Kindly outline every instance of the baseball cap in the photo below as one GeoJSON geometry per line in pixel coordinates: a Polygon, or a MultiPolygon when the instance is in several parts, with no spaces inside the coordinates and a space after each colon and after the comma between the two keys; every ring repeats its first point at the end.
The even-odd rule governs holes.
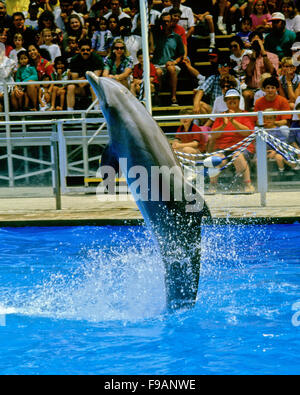
{"type": "Polygon", "coordinates": [[[283,14],[279,12],[276,12],[272,14],[272,20],[271,18],[272,22],[274,20],[281,20],[285,21],[286,20],[284,15],[283,14]]]}
{"type": "Polygon", "coordinates": [[[208,56],[218,56],[220,55],[220,51],[216,48],[210,48],[208,52],[208,56]]]}
{"type": "Polygon", "coordinates": [[[229,89],[225,94],[224,98],[227,99],[225,98],[232,97],[239,97],[240,99],[240,94],[238,90],[234,89],[229,89]]]}

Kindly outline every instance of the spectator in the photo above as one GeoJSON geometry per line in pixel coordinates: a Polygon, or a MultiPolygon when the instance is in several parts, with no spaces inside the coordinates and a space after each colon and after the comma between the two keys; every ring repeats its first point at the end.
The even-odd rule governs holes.
{"type": "MultiPolygon", "coordinates": [[[[222,89],[222,95],[217,97],[216,98],[213,104],[212,113],[213,114],[217,114],[226,112],[228,109],[226,102],[224,99],[226,92],[230,89],[236,89],[237,87],[237,81],[234,76],[230,75],[229,75],[222,77],[220,80],[220,85],[222,89]]],[[[210,127],[211,127],[216,119],[215,117],[211,116],[205,124],[205,126],[210,127]]],[[[243,96],[241,96],[240,101],[240,108],[241,110],[245,110],[245,105],[243,96]]]]}
{"type": "Polygon", "coordinates": [[[122,10],[120,6],[120,1],[118,0],[111,0],[110,3],[110,5],[111,11],[104,15],[104,16],[107,20],[110,16],[112,16],[116,17],[119,21],[123,18],[130,18],[130,16],[124,12],[122,10]]]}
{"type": "Polygon", "coordinates": [[[107,14],[109,10],[109,6],[110,0],[100,0],[97,2],[93,2],[89,12],[89,18],[92,20],[96,20],[101,17],[103,17],[107,14]]]}
{"type": "Polygon", "coordinates": [[[194,34],[195,22],[193,13],[192,9],[181,4],[181,0],[171,0],[172,5],[171,7],[167,7],[163,9],[162,13],[169,13],[169,12],[172,8],[176,9],[180,9],[181,13],[181,19],[179,23],[185,30],[188,39],[194,34]]]}
{"type": "Polygon", "coordinates": [[[261,75],[259,87],[261,88],[255,92],[254,99],[254,105],[258,99],[266,95],[265,91],[263,89],[263,83],[266,78],[269,78],[273,76],[269,73],[265,73],[261,75]]]}
{"type": "Polygon", "coordinates": [[[40,47],[35,44],[30,44],[28,47],[28,53],[30,61],[30,62],[36,69],[38,73],[39,79],[40,81],[42,77],[45,74],[49,75],[52,80],[53,74],[53,67],[50,61],[42,57],[40,47]]]}
{"type": "Polygon", "coordinates": [[[252,21],[250,17],[245,16],[241,21],[241,28],[239,32],[238,31],[237,36],[241,38],[244,44],[245,48],[249,49],[251,46],[251,44],[249,40],[249,37],[251,33],[252,29],[252,21]]]}
{"type": "MultiPolygon", "coordinates": [[[[66,81],[70,79],[70,75],[69,77],[70,72],[68,68],[67,67],[67,63],[61,55],[60,57],[56,57],[54,64],[54,80],[59,81],[66,81]]],[[[66,85],[59,84],[57,85],[55,84],[53,88],[53,108],[54,106],[57,111],[63,110],[64,108],[66,92],[66,85]],[[59,105],[56,106],[57,97],[59,100],[59,105]]]]}
{"type": "MultiPolygon", "coordinates": [[[[208,143],[208,152],[212,152],[216,150],[222,150],[230,147],[240,142],[254,131],[254,125],[252,117],[227,117],[226,113],[236,113],[243,112],[239,106],[241,95],[236,89],[229,89],[225,95],[225,99],[228,109],[229,110],[225,113],[223,118],[217,118],[212,127],[213,132],[208,143]],[[230,131],[224,134],[223,131],[230,131]]],[[[249,167],[248,161],[253,158],[254,152],[254,147],[251,143],[243,152],[236,151],[234,154],[235,159],[233,164],[238,175],[242,175],[244,184],[244,189],[245,193],[254,193],[254,188],[251,182],[250,168],[249,167]]],[[[210,180],[210,192],[215,194],[218,180],[218,177],[212,177],[210,180]]],[[[216,154],[225,159],[225,155],[221,153],[216,154]]],[[[223,166],[227,161],[223,161],[221,165],[223,166]]]]}
{"type": "Polygon", "coordinates": [[[280,0],[266,0],[269,11],[271,15],[275,12],[277,12],[279,8],[279,5],[278,4],[280,0]]]}
{"type": "MultiPolygon", "coordinates": [[[[178,129],[173,142],[172,143],[172,148],[176,151],[183,152],[189,154],[198,154],[202,152],[206,152],[207,140],[207,133],[200,133],[203,131],[207,132],[208,129],[204,127],[200,127],[194,124],[192,116],[191,118],[182,118],[180,121],[181,125],[178,129]]],[[[179,115],[193,115],[193,109],[188,109],[186,110],[181,110],[179,115]]]]}
{"type": "Polygon", "coordinates": [[[79,44],[76,37],[72,36],[69,36],[68,39],[67,43],[67,47],[65,51],[64,50],[64,55],[66,58],[68,66],[69,65],[71,61],[72,58],[80,52],[79,45],[79,44]]]}
{"type": "Polygon", "coordinates": [[[92,42],[92,49],[99,55],[103,56],[103,57],[107,56],[109,48],[111,44],[112,38],[112,34],[110,30],[108,30],[108,25],[107,21],[104,17],[100,17],[98,20],[96,29],[93,34],[91,42],[92,42]]]}
{"type": "Polygon", "coordinates": [[[291,49],[292,45],[295,41],[296,37],[296,33],[286,29],[286,23],[285,18],[283,14],[278,12],[272,13],[272,29],[270,33],[266,37],[265,42],[265,46],[266,50],[277,54],[280,60],[284,57],[291,56],[291,49]]]}
{"type": "Polygon", "coordinates": [[[57,56],[61,56],[61,52],[60,47],[56,44],[53,43],[52,34],[52,33],[51,29],[44,28],[42,32],[42,39],[44,44],[40,45],[40,48],[45,49],[49,52],[51,59],[50,59],[53,64],[57,56]]]}
{"type": "MultiPolygon", "coordinates": [[[[289,135],[289,129],[286,127],[278,127],[276,121],[276,115],[264,115],[264,126],[267,132],[272,136],[284,143],[288,143],[289,135]]],[[[268,159],[274,159],[278,167],[279,173],[282,176],[285,169],[285,163],[291,167],[296,167],[285,160],[283,156],[276,151],[272,146],[268,147],[267,155],[268,159]]],[[[264,110],[268,112],[276,111],[271,108],[264,110]]]]}
{"type": "Polygon", "coordinates": [[[248,111],[252,108],[254,95],[255,91],[259,88],[259,84],[262,73],[269,73],[273,75],[277,74],[279,67],[279,60],[277,55],[273,53],[267,52],[264,45],[263,34],[260,32],[252,32],[249,38],[251,43],[252,55],[248,54],[243,57],[242,62],[242,69],[245,70],[246,75],[246,79],[247,89],[243,93],[244,98],[245,100],[246,108],[248,111]]]}
{"type": "Polygon", "coordinates": [[[68,20],[66,24],[66,30],[64,34],[63,35],[63,46],[64,50],[66,49],[67,45],[67,41],[69,36],[75,36],[78,42],[78,43],[85,38],[87,38],[88,30],[82,23],[81,19],[80,18],[77,14],[71,14],[68,18],[68,20]]]}
{"type": "Polygon", "coordinates": [[[296,73],[296,68],[293,64],[292,58],[286,57],[281,60],[282,70],[282,74],[280,77],[280,87],[279,91],[280,95],[286,98],[289,102],[291,110],[295,109],[294,108],[295,102],[297,97],[300,96],[300,75],[296,73]]]}
{"type": "Polygon", "coordinates": [[[55,22],[55,23],[59,29],[61,29],[63,33],[66,32],[66,25],[70,16],[70,15],[74,14],[78,15],[81,21],[81,24],[84,25],[84,19],[77,14],[73,7],[73,0],[60,0],[60,12],[56,15],[55,22]]]}
{"type": "Polygon", "coordinates": [[[298,14],[296,6],[293,0],[284,0],[281,5],[280,11],[282,12],[285,17],[286,23],[286,28],[291,31],[295,32],[296,34],[300,32],[300,15],[298,14]]]}
{"type": "MultiPolygon", "coordinates": [[[[0,47],[0,82],[11,83],[15,82],[13,77],[16,66],[15,62],[11,59],[9,58],[5,55],[5,48],[3,44],[1,44],[0,47]]],[[[3,110],[3,105],[2,105],[4,94],[4,87],[1,83],[0,86],[0,112],[4,111],[3,110]]],[[[13,89],[13,85],[8,85],[7,87],[8,93],[11,93],[13,89]]]]}
{"type": "Polygon", "coordinates": [[[32,30],[37,30],[38,28],[38,19],[39,7],[37,3],[36,2],[32,2],[29,4],[28,11],[28,15],[26,19],[25,20],[25,26],[34,29],[32,30]]]}
{"type": "MultiPolygon", "coordinates": [[[[37,106],[37,89],[36,85],[20,86],[16,85],[13,92],[12,93],[12,98],[11,96],[13,108],[17,111],[23,109],[23,101],[24,103],[24,110],[28,110],[30,98],[33,106],[33,110],[36,110],[37,106]]],[[[18,53],[18,68],[15,77],[15,82],[23,82],[38,81],[38,74],[36,68],[29,63],[29,57],[27,51],[24,50],[18,53]]]]}
{"type": "Polygon", "coordinates": [[[10,33],[13,37],[15,33],[20,33],[23,35],[25,47],[32,43],[35,43],[35,32],[32,28],[28,27],[25,26],[25,20],[24,16],[22,12],[15,12],[12,16],[12,23],[13,25],[10,31],[10,33]]]}
{"type": "Polygon", "coordinates": [[[198,2],[194,5],[190,7],[193,11],[196,23],[195,28],[194,35],[205,36],[209,33],[210,39],[210,43],[209,48],[215,48],[215,29],[213,19],[213,5],[212,0],[208,0],[207,2],[198,2]]]}
{"type": "MultiPolygon", "coordinates": [[[[141,48],[137,53],[138,64],[135,65],[133,69],[133,81],[131,85],[131,91],[134,96],[140,95],[141,87],[141,85],[143,81],[143,53],[141,48]]],[[[155,96],[158,91],[158,80],[155,66],[150,61],[150,85],[152,96],[155,96]]]]}
{"type": "MultiPolygon", "coordinates": [[[[82,40],[80,43],[80,53],[74,56],[70,63],[70,67],[71,79],[76,80],[85,80],[86,78],[85,73],[88,71],[93,71],[96,75],[101,76],[103,69],[103,61],[101,57],[95,53],[92,52],[91,44],[90,40],[82,40]]],[[[84,82],[78,85],[73,84],[67,85],[67,107],[68,111],[73,111],[75,104],[75,95],[83,96],[87,96],[91,93],[93,101],[96,99],[94,92],[88,82],[84,82]]]]}
{"type": "MultiPolygon", "coordinates": [[[[194,99],[194,109],[195,113],[210,114],[214,103],[216,98],[222,95],[222,87],[220,83],[221,79],[230,75],[231,64],[228,58],[225,57],[219,61],[218,66],[218,74],[213,75],[209,77],[202,83],[198,87],[195,94],[194,99]],[[206,96],[207,103],[202,100],[206,96]]],[[[238,80],[237,80],[237,89],[241,89],[240,88],[238,80]]]]}
{"type": "Polygon", "coordinates": [[[18,56],[17,56],[20,51],[24,51],[26,49],[23,47],[24,41],[22,34],[18,33],[16,33],[13,38],[13,41],[14,49],[11,50],[9,56],[12,60],[13,59],[17,66],[18,62],[18,56]]]}
{"type": "Polygon", "coordinates": [[[159,82],[161,87],[163,75],[168,75],[168,78],[171,90],[171,106],[178,106],[176,95],[177,85],[178,80],[177,76],[180,71],[180,67],[177,65],[181,62],[184,55],[184,47],[181,39],[179,35],[173,33],[171,23],[171,15],[168,13],[162,13],[159,27],[153,30],[153,42],[154,46],[153,53],[153,62],[156,66],[159,82]]]}
{"type": "Polygon", "coordinates": [[[110,50],[110,54],[105,58],[104,62],[104,66],[103,77],[108,77],[114,79],[118,81],[129,89],[130,87],[130,80],[129,78],[132,72],[133,68],[133,60],[129,53],[123,40],[121,39],[116,39],[113,44],[110,50]]]}
{"type": "Polygon", "coordinates": [[[180,21],[181,15],[182,14],[180,10],[178,9],[172,9],[170,10],[171,20],[171,25],[173,32],[177,34],[181,37],[183,45],[184,45],[185,52],[184,57],[186,58],[188,54],[187,41],[186,33],[184,28],[177,23],[180,21]]]}
{"type": "Polygon", "coordinates": [[[8,33],[6,28],[0,26],[0,43],[2,43],[4,45],[5,49],[5,56],[9,56],[10,52],[14,49],[13,48],[8,42],[8,33]]]}
{"type": "MultiPolygon", "coordinates": [[[[290,111],[290,107],[289,103],[285,97],[279,96],[277,92],[279,88],[279,82],[275,77],[271,77],[264,80],[263,85],[263,89],[267,95],[258,99],[255,104],[254,109],[255,112],[264,111],[268,108],[272,108],[277,111],[290,111]]],[[[276,122],[276,126],[281,126],[288,125],[289,120],[291,119],[291,115],[277,115],[276,122]]]]}
{"type": "Polygon", "coordinates": [[[271,21],[272,18],[270,13],[269,12],[267,4],[265,0],[255,0],[254,2],[252,15],[250,13],[250,17],[252,21],[252,29],[264,33],[266,33],[270,31],[272,26],[271,21]]]}
{"type": "Polygon", "coordinates": [[[210,48],[208,52],[208,60],[210,64],[208,70],[207,77],[213,75],[218,74],[218,64],[222,57],[222,55],[218,49],[216,48],[210,48]]]}
{"type": "MultiPolygon", "coordinates": [[[[39,107],[40,111],[44,111],[48,110],[51,111],[55,108],[51,105],[52,101],[53,85],[51,84],[41,84],[39,88],[38,101],[39,99],[39,107]]],[[[44,74],[42,77],[41,81],[51,81],[50,75],[44,74]]]]}
{"type": "Polygon", "coordinates": [[[132,58],[133,59],[133,63],[134,65],[138,63],[137,56],[137,51],[142,48],[142,40],[141,36],[131,33],[132,28],[132,24],[131,19],[127,18],[123,18],[120,22],[120,34],[121,38],[125,43],[127,50],[132,58]]]}
{"type": "Polygon", "coordinates": [[[4,0],[2,1],[0,1],[0,26],[8,29],[12,27],[12,18],[11,16],[7,14],[6,1],[4,0]]]}
{"type": "MultiPolygon", "coordinates": [[[[54,15],[49,11],[45,10],[45,11],[41,13],[38,19],[38,31],[40,35],[42,31],[42,30],[46,28],[51,29],[52,33],[53,43],[57,44],[57,45],[61,46],[63,38],[63,35],[62,30],[57,27],[55,23],[54,15]]],[[[39,43],[42,44],[42,40],[40,40],[39,43]]]]}
{"type": "Polygon", "coordinates": [[[120,38],[120,27],[118,18],[114,17],[116,16],[112,16],[107,19],[108,23],[108,28],[110,31],[112,36],[112,40],[113,42],[116,38],[120,38]]]}
{"type": "Polygon", "coordinates": [[[240,37],[239,36],[235,36],[230,39],[229,48],[230,46],[231,53],[230,58],[232,62],[233,68],[233,70],[235,74],[238,78],[240,82],[241,86],[242,89],[246,89],[247,86],[245,82],[246,78],[246,74],[245,71],[242,66],[242,60],[245,55],[250,55],[251,57],[252,51],[252,50],[244,48],[244,43],[240,37]]]}

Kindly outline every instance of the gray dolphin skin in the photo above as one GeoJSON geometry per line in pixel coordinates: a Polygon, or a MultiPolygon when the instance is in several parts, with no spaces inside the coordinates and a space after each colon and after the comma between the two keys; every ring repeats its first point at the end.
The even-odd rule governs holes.
{"type": "Polygon", "coordinates": [[[106,120],[109,136],[109,143],[102,155],[101,167],[120,165],[124,177],[149,230],[160,252],[165,268],[166,303],[167,309],[172,311],[177,309],[194,307],[197,296],[200,269],[201,251],[201,226],[203,217],[210,217],[210,213],[200,192],[190,183],[185,179],[181,166],[172,149],[168,140],[156,122],[145,108],[131,93],[128,89],[112,78],[97,77],[93,72],[87,72],[86,76],[99,100],[100,107],[106,120]],[[138,173],[140,177],[141,185],[140,189],[136,188],[138,173]]]}

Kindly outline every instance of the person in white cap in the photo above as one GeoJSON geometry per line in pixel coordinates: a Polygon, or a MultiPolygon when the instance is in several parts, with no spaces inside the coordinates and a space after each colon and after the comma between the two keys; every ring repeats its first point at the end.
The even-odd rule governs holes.
{"type": "MultiPolygon", "coordinates": [[[[225,94],[224,99],[228,108],[223,117],[217,118],[212,127],[212,133],[208,143],[208,152],[223,150],[232,146],[242,141],[254,131],[254,122],[253,117],[241,116],[229,117],[225,114],[245,112],[240,109],[240,102],[241,96],[238,90],[234,89],[229,89],[225,94]]],[[[248,149],[242,151],[236,150],[233,155],[236,157],[233,163],[237,174],[242,176],[244,184],[244,193],[253,193],[255,189],[251,182],[250,169],[248,163],[249,160],[253,158],[254,152],[254,147],[252,143],[246,148],[248,149]]],[[[210,186],[209,190],[211,193],[215,193],[218,180],[218,176],[210,178],[210,186]]],[[[227,162],[224,154],[220,152],[216,155],[225,158],[221,165],[222,166],[227,162]]]]}
{"type": "Polygon", "coordinates": [[[277,54],[280,60],[284,57],[291,56],[291,48],[296,39],[296,33],[286,29],[286,22],[285,17],[281,12],[276,12],[272,14],[272,31],[266,36],[265,41],[265,49],[270,52],[277,54]]]}

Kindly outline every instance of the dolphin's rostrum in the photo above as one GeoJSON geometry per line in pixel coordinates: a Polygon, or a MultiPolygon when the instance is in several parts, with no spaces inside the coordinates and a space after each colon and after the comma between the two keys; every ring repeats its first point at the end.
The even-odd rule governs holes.
{"type": "Polygon", "coordinates": [[[100,107],[106,120],[109,136],[109,143],[102,156],[101,166],[111,166],[116,169],[120,162],[122,172],[150,231],[159,248],[165,268],[166,302],[167,308],[171,310],[193,306],[197,296],[200,266],[201,252],[201,225],[203,216],[211,216],[200,192],[185,179],[181,166],[174,154],[166,137],[158,125],[142,104],[133,96],[127,88],[111,78],[97,77],[93,72],[87,72],[86,76],[99,100],[100,107]],[[132,178],[132,174],[140,173],[141,183],[139,191],[136,187],[136,179],[132,178]],[[126,168],[121,164],[126,162],[126,168]]]}

